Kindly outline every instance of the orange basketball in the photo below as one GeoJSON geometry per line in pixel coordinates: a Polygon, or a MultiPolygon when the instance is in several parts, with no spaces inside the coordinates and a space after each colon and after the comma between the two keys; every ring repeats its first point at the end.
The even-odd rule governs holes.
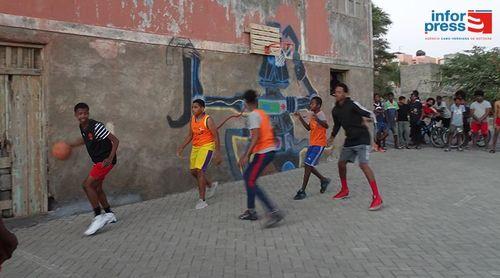
{"type": "Polygon", "coordinates": [[[69,158],[71,154],[71,146],[65,142],[63,141],[59,141],[55,143],[54,143],[52,147],[52,155],[56,158],[60,160],[65,160],[69,158]]]}

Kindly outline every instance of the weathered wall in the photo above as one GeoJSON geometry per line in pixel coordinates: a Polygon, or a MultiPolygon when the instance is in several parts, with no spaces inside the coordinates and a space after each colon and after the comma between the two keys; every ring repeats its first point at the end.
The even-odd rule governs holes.
{"type": "Polygon", "coordinates": [[[418,90],[422,97],[435,96],[440,90],[440,66],[437,64],[416,64],[412,65],[401,65],[400,71],[401,77],[401,94],[405,95],[409,95],[413,90],[418,90]]]}
{"type": "MultiPolygon", "coordinates": [[[[0,41],[25,42],[43,45],[43,89],[47,127],[47,146],[60,139],[68,139],[81,136],[71,107],[82,100],[91,106],[91,117],[104,122],[120,138],[119,163],[105,183],[110,195],[130,194],[147,199],[193,187],[195,183],[188,174],[188,150],[184,151],[186,159],[179,161],[174,151],[187,131],[192,98],[205,98],[208,111],[218,122],[240,111],[243,104],[237,95],[250,87],[262,93],[262,103],[276,125],[280,148],[276,159],[269,171],[280,171],[300,166],[308,135],[294,120],[290,113],[306,107],[310,96],[318,94],[324,98],[324,108],[329,118],[334,99],[328,95],[330,88],[330,69],[345,71],[344,79],[350,85],[353,96],[368,106],[371,100],[372,88],[371,13],[370,1],[328,0],[270,0],[266,1],[212,0],[132,0],[16,1],[0,0],[0,41]],[[274,58],[248,54],[248,35],[243,31],[249,23],[259,23],[279,27],[283,38],[293,41],[295,49],[292,59],[283,66],[276,65],[274,58]]],[[[90,167],[90,159],[83,148],[73,154],[70,160],[63,162],[49,158],[49,193],[58,201],[66,201],[83,197],[80,186],[90,167]]],[[[235,159],[245,146],[248,133],[243,127],[244,119],[229,121],[220,132],[225,161],[219,168],[212,167],[210,174],[219,181],[239,178],[241,174],[235,159]]]]}
{"type": "Polygon", "coordinates": [[[198,49],[238,52],[246,52],[248,44],[248,35],[243,32],[249,23],[259,23],[278,22],[289,25],[294,29],[301,46],[300,52],[303,60],[321,61],[326,59],[333,63],[363,66],[372,65],[371,36],[371,9],[369,0],[350,1],[346,0],[269,0],[265,1],[255,0],[250,1],[230,0],[134,0],[130,1],[120,0],[76,0],[72,1],[44,0],[33,1],[29,0],[0,0],[0,25],[13,26],[94,36],[120,37],[120,39],[167,44],[171,37],[189,37],[198,49]],[[137,36],[138,31],[145,36],[137,36]]]}
{"type": "MultiPolygon", "coordinates": [[[[282,148],[274,166],[274,171],[299,166],[299,153],[307,143],[307,134],[301,127],[293,123],[289,113],[300,107],[294,104],[302,103],[308,95],[318,92],[324,99],[328,117],[334,99],[328,95],[331,67],[347,70],[346,81],[351,85],[354,96],[368,103],[371,93],[371,69],[340,66],[318,63],[303,63],[299,60],[287,61],[286,66],[280,68],[273,65],[273,59],[255,55],[232,54],[184,48],[142,44],[46,32],[0,27],[0,40],[20,41],[46,44],[44,51],[44,95],[47,104],[45,110],[48,115],[47,137],[48,145],[57,140],[79,137],[78,124],[74,118],[72,108],[75,103],[82,101],[89,103],[92,117],[105,122],[120,139],[119,163],[105,183],[110,194],[139,194],[144,200],[193,187],[194,182],[187,174],[188,159],[180,161],[175,156],[175,149],[187,131],[187,123],[183,117],[185,100],[189,103],[192,97],[203,95],[207,101],[209,113],[218,121],[234,113],[242,107],[233,98],[246,89],[253,88],[264,94],[269,103],[274,101],[286,105],[274,111],[274,120],[281,123],[280,136],[282,148]]],[[[80,186],[90,167],[90,159],[83,148],[73,154],[70,160],[62,162],[49,158],[49,188],[56,200],[63,201],[83,197],[80,186]]],[[[211,173],[215,178],[223,181],[238,177],[233,158],[244,143],[240,137],[247,136],[243,130],[244,120],[232,120],[220,131],[225,159],[221,168],[212,168],[211,173]]]]}

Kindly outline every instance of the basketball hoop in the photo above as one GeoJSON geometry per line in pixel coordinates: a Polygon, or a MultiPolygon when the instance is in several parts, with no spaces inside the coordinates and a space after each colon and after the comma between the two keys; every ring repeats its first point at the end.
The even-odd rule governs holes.
{"type": "Polygon", "coordinates": [[[291,58],[293,54],[294,49],[294,45],[292,42],[284,41],[280,43],[273,43],[266,46],[265,45],[264,53],[267,55],[271,55],[275,57],[275,62],[276,66],[280,67],[284,66],[286,62],[286,58],[291,58]]]}

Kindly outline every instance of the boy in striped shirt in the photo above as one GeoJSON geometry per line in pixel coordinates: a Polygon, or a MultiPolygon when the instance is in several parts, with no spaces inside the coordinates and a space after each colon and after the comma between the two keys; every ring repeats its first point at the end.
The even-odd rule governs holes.
{"type": "Polygon", "coordinates": [[[107,224],[116,222],[116,218],[114,214],[111,210],[106,195],[103,190],[103,182],[105,178],[113,168],[117,162],[116,153],[118,147],[119,141],[117,137],[107,130],[103,123],[89,118],[89,106],[84,103],[77,103],[74,108],[75,117],[79,120],[81,136],[77,141],[68,144],[72,147],[76,147],[85,145],[93,164],[90,173],[83,183],[83,187],[89,201],[94,211],[95,216],[91,224],[84,234],[88,236],[93,234],[107,224]],[[104,214],[101,213],[101,208],[104,209],[104,214]]]}

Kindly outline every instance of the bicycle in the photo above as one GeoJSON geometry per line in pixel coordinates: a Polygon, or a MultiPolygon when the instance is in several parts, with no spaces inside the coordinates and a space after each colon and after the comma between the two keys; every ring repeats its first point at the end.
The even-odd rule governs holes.
{"type": "Polygon", "coordinates": [[[428,137],[432,145],[437,148],[441,148],[445,147],[447,141],[444,140],[443,134],[444,134],[449,130],[443,126],[441,121],[436,121],[433,117],[432,119],[425,121],[426,120],[421,121],[424,123],[421,130],[422,134],[422,139],[423,137],[425,142],[425,134],[428,137]]]}
{"type": "MultiPolygon", "coordinates": [[[[461,132],[457,135],[458,134],[455,134],[450,143],[450,148],[457,148],[458,146],[457,139],[459,138],[455,136],[461,136],[460,138],[462,143],[460,147],[465,148],[468,144],[468,143],[473,141],[472,138],[472,133],[465,134],[463,128],[460,128],[461,132]]],[[[481,147],[486,147],[491,139],[492,135],[490,130],[488,130],[488,134],[486,138],[480,133],[478,135],[478,139],[476,142],[476,146],[481,147]]],[[[446,132],[443,136],[443,140],[444,142],[448,142],[448,140],[449,132],[446,132]]]]}
{"type": "MultiPolygon", "coordinates": [[[[492,137],[491,132],[492,131],[488,130],[488,134],[487,134],[486,138],[480,133],[476,136],[478,136],[476,143],[477,146],[480,147],[484,147],[488,146],[489,143],[492,137]]],[[[473,134],[470,134],[470,139],[472,142],[472,138],[473,134]]]]}
{"type": "MultiPolygon", "coordinates": [[[[465,146],[468,142],[465,141],[466,137],[463,127],[458,127],[453,134],[451,140],[449,144],[449,148],[459,148],[458,142],[461,141],[460,148],[464,148],[465,146]]],[[[442,139],[444,142],[448,142],[449,133],[450,133],[448,128],[445,133],[442,135],[442,139]]]]}

